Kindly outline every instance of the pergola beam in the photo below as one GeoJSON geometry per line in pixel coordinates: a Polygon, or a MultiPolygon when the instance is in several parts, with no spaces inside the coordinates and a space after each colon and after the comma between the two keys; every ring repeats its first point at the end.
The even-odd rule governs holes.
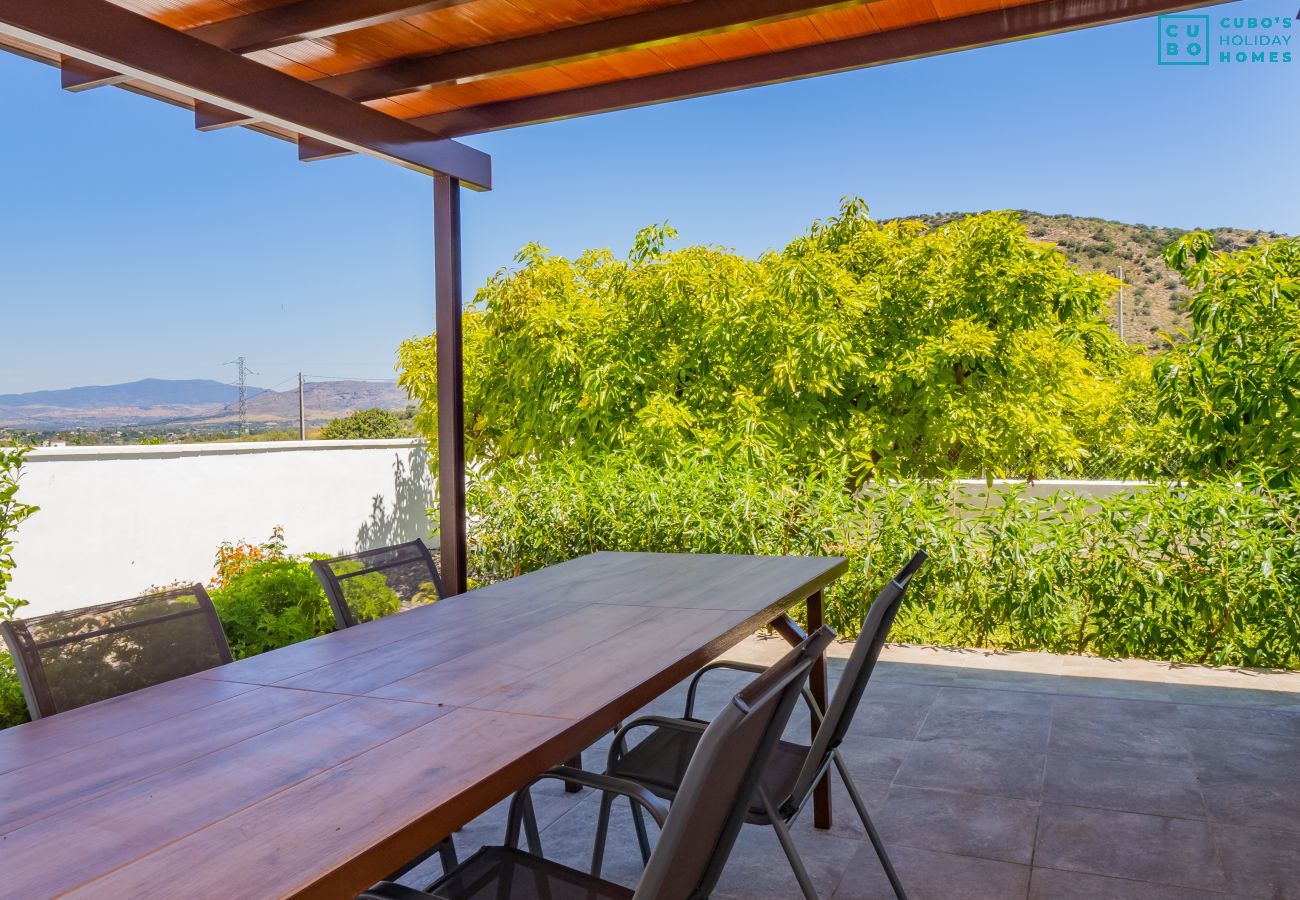
{"type": "Polygon", "coordinates": [[[862,4],[870,0],[692,0],[688,2],[475,47],[401,60],[393,63],[321,79],[312,83],[354,100],[367,101],[425,89],[444,84],[468,81],[616,53],[689,37],[697,37],[862,4]]]}
{"type": "Polygon", "coordinates": [[[1207,5],[1212,0],[1044,0],[1035,3],[821,44],[520,99],[494,102],[416,118],[408,121],[440,137],[452,137],[641,106],[890,63],[1207,5]]]}
{"type": "Polygon", "coordinates": [[[195,126],[197,130],[207,132],[229,127],[253,124],[256,120],[255,117],[229,110],[214,104],[198,101],[194,105],[195,126]]]}
{"type": "Polygon", "coordinates": [[[422,129],[185,34],[104,0],[0,0],[0,31],[13,37],[198,100],[255,118],[259,122],[393,162],[422,172],[448,174],[471,188],[490,189],[492,167],[488,155],[450,140],[439,140],[422,129]]]}
{"type": "Polygon", "coordinates": [[[60,79],[62,89],[72,92],[78,92],[100,87],[120,84],[130,79],[128,76],[94,64],[73,58],[63,56],[60,65],[60,79]]]}
{"type": "Polygon", "coordinates": [[[327,37],[345,32],[462,4],[470,0],[425,0],[419,3],[412,0],[299,0],[297,2],[204,25],[185,31],[189,35],[236,53],[245,54],[310,39],[327,37]]]}

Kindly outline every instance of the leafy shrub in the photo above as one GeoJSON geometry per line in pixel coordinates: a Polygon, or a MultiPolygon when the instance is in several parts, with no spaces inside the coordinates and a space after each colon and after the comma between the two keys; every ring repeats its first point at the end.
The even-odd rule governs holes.
{"type": "Polygon", "coordinates": [[[824,470],[794,477],[785,466],[763,468],[703,455],[650,465],[623,454],[592,462],[564,456],[534,467],[510,466],[470,487],[473,574],[484,581],[504,578],[599,549],[780,554],[834,554],[849,557],[851,570],[827,592],[827,621],[843,635],[853,635],[881,582],[918,546],[932,555],[895,627],[894,640],[1254,666],[1300,667],[1300,491],[1296,487],[1251,489],[1225,481],[1192,486],[1153,486],[1135,493],[1096,498],[1063,494],[1049,500],[1034,500],[1021,489],[1008,490],[1000,503],[963,500],[948,481],[884,482],[854,494],[844,490],[846,473],[824,470]]]}
{"type": "Polygon", "coordinates": [[[334,631],[334,620],[326,598],[307,560],[286,558],[266,560],[252,563],[211,593],[234,658],[243,658],[334,631]]]}
{"type": "Polygon", "coordinates": [[[363,439],[385,439],[402,437],[405,432],[401,419],[393,412],[378,408],[372,408],[355,411],[344,417],[336,418],[327,423],[320,433],[320,438],[330,440],[363,439]]]}

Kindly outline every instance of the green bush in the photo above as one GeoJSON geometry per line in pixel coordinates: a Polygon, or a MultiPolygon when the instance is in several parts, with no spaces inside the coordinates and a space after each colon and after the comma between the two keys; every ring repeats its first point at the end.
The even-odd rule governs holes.
{"type": "Polygon", "coordinates": [[[1250,489],[1225,481],[1185,487],[1156,486],[1131,494],[1094,498],[1061,494],[1050,501],[1031,499],[1022,488],[1008,491],[1002,504],[964,502],[946,480],[881,483],[854,494],[844,491],[845,473],[822,471],[794,478],[786,467],[759,468],[703,455],[650,465],[624,455],[590,463],[555,457],[546,465],[506,467],[470,488],[472,569],[476,579],[497,580],[599,549],[780,554],[832,554],[848,556],[851,570],[827,592],[827,621],[842,635],[854,635],[869,603],[885,579],[919,546],[932,555],[894,629],[895,641],[1153,658],[1185,662],[1280,667],[1300,667],[1300,493],[1295,487],[1250,489]]]}
{"type": "Polygon", "coordinates": [[[234,658],[243,658],[334,631],[334,620],[325,595],[307,561],[289,558],[267,560],[253,564],[212,592],[212,598],[223,626],[234,658]]]}
{"type": "Polygon", "coordinates": [[[334,418],[321,429],[319,438],[329,440],[382,439],[401,438],[406,433],[402,421],[396,413],[379,408],[369,408],[355,411],[344,417],[334,418]]]}

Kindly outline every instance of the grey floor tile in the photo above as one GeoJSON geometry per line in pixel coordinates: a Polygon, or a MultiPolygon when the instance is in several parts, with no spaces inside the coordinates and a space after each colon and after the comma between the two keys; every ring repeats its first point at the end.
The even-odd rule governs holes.
{"type": "MultiPolygon", "coordinates": [[[[812,803],[810,799],[791,828],[794,833],[806,832],[820,834],[829,834],[854,839],[865,838],[865,829],[848,793],[837,773],[831,776],[832,795],[832,829],[815,829],[812,803]]],[[[890,787],[890,781],[855,778],[855,784],[867,807],[869,815],[875,816],[882,805],[890,787]]]]}
{"type": "Polygon", "coordinates": [[[1037,802],[894,785],[890,790],[878,816],[873,816],[887,846],[898,845],[1025,864],[1031,861],[1038,810],[1037,802]]]}
{"type": "Polygon", "coordinates": [[[1157,681],[1141,681],[1116,678],[1078,677],[1066,674],[1060,678],[1059,693],[1081,695],[1103,698],[1167,701],[1171,700],[1173,695],[1168,684],[1157,681]]]}
{"type": "Polygon", "coordinates": [[[1223,900],[1225,894],[1172,886],[1036,867],[1032,874],[1028,900],[1223,900]]]}
{"type": "Polygon", "coordinates": [[[859,707],[849,731],[850,740],[855,736],[883,737],[909,741],[915,737],[929,710],[929,706],[918,706],[908,703],[893,703],[864,700],[859,707]]]}
{"type": "Polygon", "coordinates": [[[943,789],[1029,800],[1041,799],[1045,755],[1037,752],[1009,749],[986,750],[936,741],[928,743],[919,742],[904,761],[895,778],[895,784],[943,789]]]}
{"type": "Polygon", "coordinates": [[[1051,721],[1048,717],[1024,713],[993,710],[934,706],[916,736],[918,742],[938,741],[978,749],[994,750],[1011,749],[1041,752],[1047,749],[1051,721]]]}
{"type": "Polygon", "coordinates": [[[1151,814],[1205,819],[1206,811],[1195,769],[1189,766],[1141,763],[1053,753],[1048,755],[1042,799],[1076,805],[1151,814]]]}
{"type": "MultiPolygon", "coordinates": [[[[589,872],[600,803],[593,797],[576,806],[546,827],[541,834],[544,857],[583,871],[589,872]]],[[[620,799],[614,806],[609,831],[602,877],[629,887],[634,886],[643,868],[630,812],[626,801],[620,799]]],[[[652,843],[657,839],[657,831],[652,820],[647,819],[652,843]]]]}
{"type": "MultiPolygon", "coordinates": [[[[1006,862],[936,852],[906,847],[897,847],[887,850],[909,900],[1014,900],[1025,897],[1029,881],[1029,867],[1006,862]]],[[[873,848],[869,842],[863,842],[847,868],[833,897],[837,900],[894,900],[895,896],[873,848]]]]}
{"type": "Polygon", "coordinates": [[[892,780],[906,757],[916,745],[913,741],[856,734],[852,730],[840,748],[840,753],[852,775],[857,779],[892,780]]]}
{"type": "Polygon", "coordinates": [[[1190,728],[1224,730],[1286,736],[1300,739],[1300,714],[1268,708],[1219,706],[1186,704],[1178,707],[1183,726],[1190,728]]]}
{"type": "Polygon", "coordinates": [[[1107,810],[1092,809],[1045,802],[1040,815],[1034,864],[1045,868],[1062,869],[1203,890],[1222,891],[1225,884],[1208,822],[1107,810]]]}
{"type": "Polygon", "coordinates": [[[1231,823],[1300,833],[1300,778],[1290,775],[1270,776],[1236,773],[1220,769],[1200,773],[1198,780],[1209,818],[1217,822],[1231,823]]]}
{"type": "Polygon", "coordinates": [[[1052,728],[1049,748],[1051,753],[1062,753],[1137,762],[1191,765],[1192,758],[1184,728],[1179,725],[1167,725],[1136,718],[1094,718],[1057,714],[1052,717],[1052,728]]]}
{"type": "Polygon", "coordinates": [[[922,707],[929,706],[943,689],[939,685],[879,680],[873,677],[869,681],[863,693],[863,700],[871,702],[901,703],[922,707]]]}
{"type": "Polygon", "coordinates": [[[961,685],[941,688],[934,699],[934,706],[968,708],[1041,715],[1050,714],[1054,695],[1042,692],[1009,690],[992,688],[968,688],[961,685]]]}
{"type": "Polygon", "coordinates": [[[1297,900],[1300,896],[1300,836],[1293,832],[1278,832],[1216,824],[1212,829],[1230,892],[1240,896],[1267,898],[1271,900],[1297,900]]]}
{"type": "Polygon", "coordinates": [[[1116,719],[1127,721],[1138,720],[1154,724],[1163,724],[1171,726],[1179,726],[1184,724],[1176,706],[1168,702],[1110,697],[1096,697],[1073,695],[1057,695],[1052,702],[1052,714],[1059,718],[1116,719]]]}
{"type": "MultiPolygon", "coordinates": [[[[714,893],[715,898],[755,900],[789,900],[802,896],[785,854],[771,828],[748,825],[742,829],[714,893]]],[[[795,840],[799,854],[820,896],[829,897],[858,849],[860,842],[821,832],[816,834],[799,834],[795,840]]]]}
{"type": "Polygon", "coordinates": [[[1204,729],[1187,729],[1186,736],[1198,770],[1204,774],[1219,772],[1247,774],[1266,777],[1300,777],[1300,737],[1246,732],[1204,729]]]}

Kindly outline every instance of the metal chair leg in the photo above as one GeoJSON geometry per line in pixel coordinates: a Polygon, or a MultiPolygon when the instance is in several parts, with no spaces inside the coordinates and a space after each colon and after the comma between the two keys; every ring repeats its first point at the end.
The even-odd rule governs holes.
{"type": "Polygon", "coordinates": [[[602,870],[610,818],[615,794],[606,792],[602,794],[591,867],[591,874],[596,877],[600,876],[602,870]]]}
{"type": "Polygon", "coordinates": [[[634,820],[637,837],[644,865],[648,864],[651,853],[651,849],[647,829],[642,811],[635,801],[629,800],[634,820]]]}
{"type": "Polygon", "coordinates": [[[906,900],[906,894],[885,849],[884,845],[869,816],[864,802],[837,749],[832,754],[836,767],[863,824],[894,892],[898,900],[906,900]]]}
{"type": "Polygon", "coordinates": [[[765,791],[759,790],[759,795],[763,803],[767,816],[788,859],[795,877],[806,900],[818,900],[818,894],[796,848],[786,823],[775,808],[765,791]]]}

